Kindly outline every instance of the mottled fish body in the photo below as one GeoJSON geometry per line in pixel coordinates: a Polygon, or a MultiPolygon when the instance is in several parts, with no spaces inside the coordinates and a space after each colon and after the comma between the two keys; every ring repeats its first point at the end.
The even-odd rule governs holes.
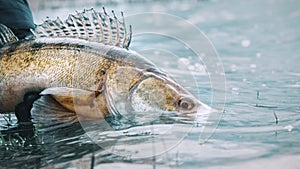
{"type": "Polygon", "coordinates": [[[131,66],[143,68],[149,68],[153,66],[145,59],[142,60],[138,54],[122,48],[106,45],[99,43],[91,42],[87,43],[82,40],[63,38],[65,39],[60,39],[56,38],[54,43],[52,39],[44,38],[40,39],[32,40],[14,44],[10,46],[1,49],[0,68],[0,88],[0,111],[5,112],[14,111],[15,105],[21,102],[25,93],[33,90],[40,91],[52,87],[70,87],[91,90],[96,86],[100,89],[102,88],[104,76],[108,69],[119,66],[131,66]],[[131,55],[132,63],[127,56],[131,55]],[[138,65],[135,64],[136,60],[140,60],[138,65]],[[75,83],[74,79],[81,80],[75,83]]]}
{"type": "Polygon", "coordinates": [[[120,21],[115,17],[108,16],[105,11],[101,13],[91,10],[75,15],[70,15],[67,20],[62,21],[58,18],[57,20],[47,20],[33,31],[35,38],[19,41],[5,25],[0,25],[1,31],[0,36],[2,37],[0,53],[0,112],[15,112],[17,106],[24,102],[24,94],[31,92],[37,92],[41,95],[50,95],[64,107],[82,116],[93,118],[103,118],[110,113],[115,114],[124,111],[139,112],[143,111],[148,112],[160,110],[163,111],[175,111],[182,115],[195,114],[200,106],[207,106],[198,100],[186,90],[159,70],[155,65],[142,56],[128,49],[131,38],[131,31],[127,33],[124,21],[120,21]]]}

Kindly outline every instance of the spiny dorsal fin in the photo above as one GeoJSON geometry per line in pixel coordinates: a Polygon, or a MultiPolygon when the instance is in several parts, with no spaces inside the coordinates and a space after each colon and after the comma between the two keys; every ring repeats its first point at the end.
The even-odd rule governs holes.
{"type": "Polygon", "coordinates": [[[93,9],[88,10],[84,10],[83,12],[71,15],[64,21],[59,18],[52,20],[48,19],[44,21],[41,25],[37,25],[36,29],[32,31],[34,35],[38,38],[43,37],[64,37],[82,39],[89,41],[102,43],[104,44],[116,46],[128,49],[131,39],[132,32],[131,30],[131,25],[128,33],[125,26],[123,13],[121,13],[122,17],[122,22],[118,19],[112,10],[113,17],[109,16],[106,12],[104,7],[102,12],[97,12],[93,9]]]}
{"type": "Polygon", "coordinates": [[[8,44],[18,41],[18,38],[14,35],[12,31],[4,25],[2,24],[0,24],[0,47],[5,46],[3,45],[8,44]]]}

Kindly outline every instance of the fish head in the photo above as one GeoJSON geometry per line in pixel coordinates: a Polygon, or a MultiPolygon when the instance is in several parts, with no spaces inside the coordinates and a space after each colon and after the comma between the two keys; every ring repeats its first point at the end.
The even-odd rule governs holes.
{"type": "Polygon", "coordinates": [[[131,67],[122,67],[114,70],[112,74],[108,75],[106,86],[106,94],[108,97],[108,101],[111,112],[117,112],[124,116],[136,119],[142,119],[156,118],[161,116],[192,121],[196,119],[198,112],[208,112],[211,108],[200,101],[191,93],[167,75],[158,71],[153,71],[143,70],[131,67]]]}
{"type": "Polygon", "coordinates": [[[153,73],[144,73],[143,79],[131,89],[130,94],[130,99],[133,109],[137,111],[146,111],[152,109],[162,110],[167,111],[175,111],[184,113],[195,112],[196,107],[198,102],[193,96],[183,89],[183,88],[173,81],[165,77],[159,76],[153,73]]]}

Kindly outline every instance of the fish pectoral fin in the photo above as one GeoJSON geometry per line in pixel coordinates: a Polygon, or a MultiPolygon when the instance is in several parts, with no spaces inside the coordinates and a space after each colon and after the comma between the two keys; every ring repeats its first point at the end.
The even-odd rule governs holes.
{"type": "Polygon", "coordinates": [[[105,99],[103,96],[102,92],[98,91],[93,91],[74,88],[62,87],[54,87],[50,88],[47,88],[39,94],[44,95],[48,95],[55,99],[56,101],[64,107],[82,117],[90,119],[100,119],[105,117],[107,113],[106,105],[105,103],[105,99]]]}
{"type": "Polygon", "coordinates": [[[74,100],[73,91],[75,91],[76,90],[72,88],[60,87],[54,87],[52,88],[48,88],[44,90],[39,94],[42,95],[49,95],[53,98],[64,107],[71,111],[75,112],[74,105],[74,100]]]}

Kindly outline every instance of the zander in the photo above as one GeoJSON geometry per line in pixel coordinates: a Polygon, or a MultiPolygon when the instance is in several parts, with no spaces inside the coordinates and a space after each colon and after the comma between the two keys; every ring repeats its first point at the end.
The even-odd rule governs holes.
{"type": "Polygon", "coordinates": [[[47,95],[52,97],[64,107],[82,117],[95,119],[104,118],[109,114],[115,115],[119,114],[124,115],[128,112],[132,113],[175,112],[176,116],[194,117],[199,109],[204,110],[209,110],[208,106],[198,100],[189,92],[156,67],[153,63],[137,53],[128,49],[131,39],[131,29],[127,32],[123,16],[121,21],[114,15],[110,17],[105,11],[97,12],[92,9],[70,16],[64,21],[58,18],[54,20],[47,20],[32,31],[35,37],[24,40],[18,40],[6,26],[0,25],[0,113],[15,112],[19,121],[30,121],[30,110],[34,101],[42,95],[47,95]]]}

